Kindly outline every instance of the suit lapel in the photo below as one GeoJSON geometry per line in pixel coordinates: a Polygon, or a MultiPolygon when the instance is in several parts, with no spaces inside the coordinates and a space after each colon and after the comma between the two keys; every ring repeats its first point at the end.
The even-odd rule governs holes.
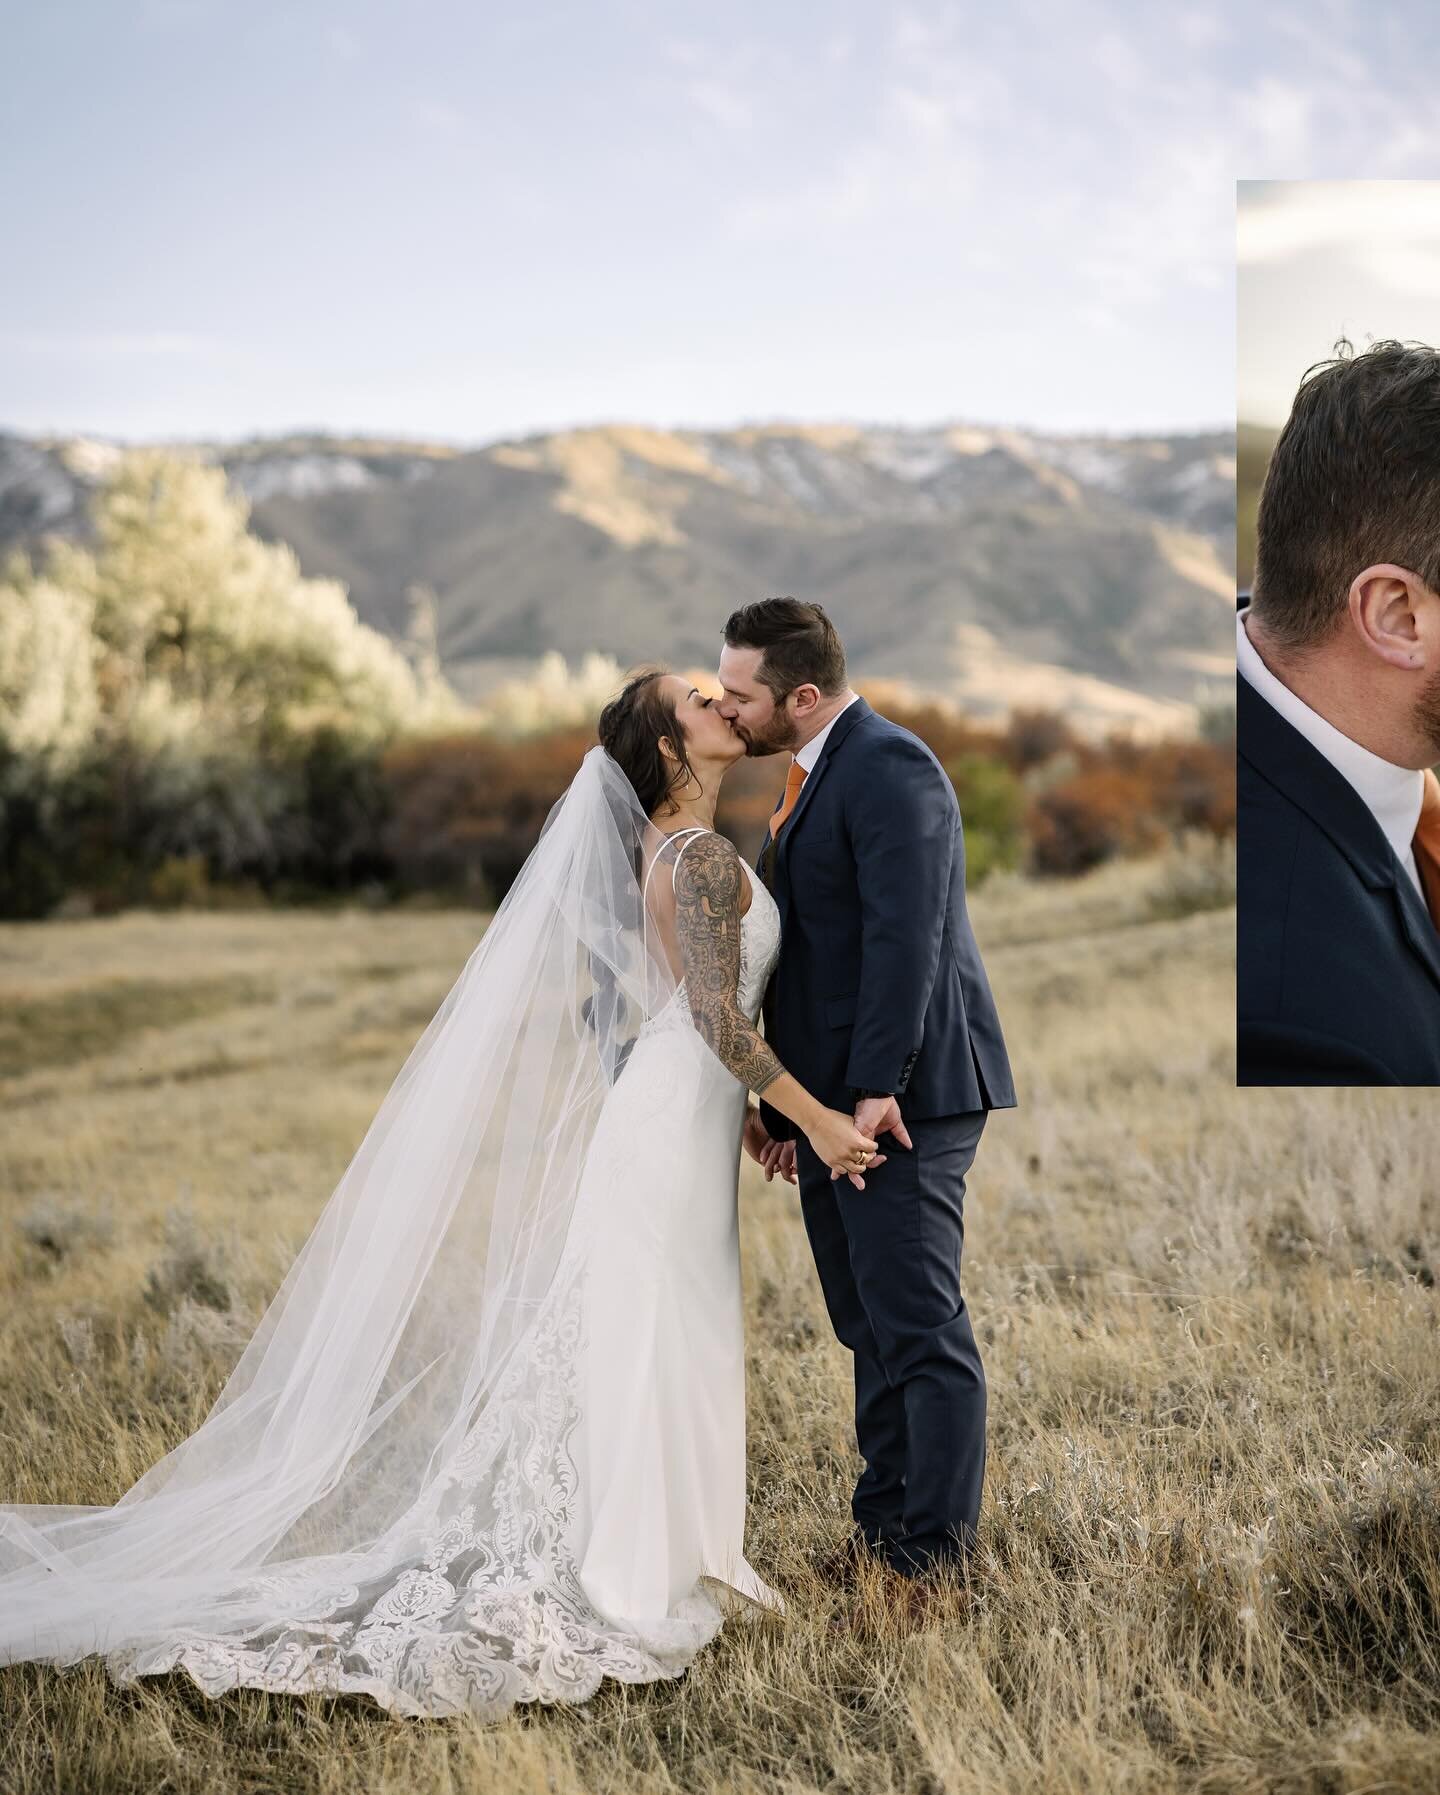
{"type": "MultiPolygon", "coordinates": [[[[767,822],[767,828],[755,861],[755,869],[764,877],[766,860],[772,843],[767,822]]],[[[783,802],[783,791],[772,812],[772,818],[779,810],[783,802]]]]}
{"type": "Polygon", "coordinates": [[[835,721],[817,763],[804,782],[794,807],[778,838],[777,845],[779,856],[784,856],[807,809],[816,788],[844,739],[862,716],[870,714],[870,707],[863,698],[857,698],[835,721]]]}
{"type": "Polygon", "coordinates": [[[1429,913],[1428,906],[1419,894],[1404,868],[1400,868],[1393,882],[1403,931],[1414,952],[1425,964],[1436,985],[1440,988],[1440,935],[1429,913]]]}
{"type": "Polygon", "coordinates": [[[1265,700],[1242,674],[1237,672],[1237,721],[1240,752],[1264,778],[1310,816],[1349,861],[1368,888],[1393,890],[1404,937],[1435,983],[1440,988],[1440,937],[1426,904],[1394,852],[1377,819],[1356,790],[1320,751],[1265,700]]]}
{"type": "Polygon", "coordinates": [[[863,698],[856,698],[835,721],[816,764],[807,777],[791,812],[777,837],[774,867],[774,895],[781,911],[782,931],[789,906],[788,851],[796,830],[808,809],[816,789],[846,737],[863,716],[871,714],[871,708],[863,698]]]}

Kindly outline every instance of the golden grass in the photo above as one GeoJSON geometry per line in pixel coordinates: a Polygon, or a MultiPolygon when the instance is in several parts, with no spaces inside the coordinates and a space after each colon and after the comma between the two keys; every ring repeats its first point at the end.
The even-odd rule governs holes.
{"type": "MultiPolygon", "coordinates": [[[[1434,1107],[1429,1091],[1237,1091],[1233,1084],[1233,908],[1164,918],[1174,875],[1160,865],[1110,868],[1074,886],[992,885],[972,909],[1008,1034],[1022,1107],[991,1116],[969,1183],[965,1286],[988,1370],[991,1427],[981,1557],[971,1583],[919,1629],[896,1622],[873,1587],[860,1632],[831,1630],[836,1603],[809,1566],[844,1523],[854,1468],[846,1358],[829,1333],[792,1192],[744,1174],[743,1209],[750,1338],[750,1557],[788,1593],[789,1617],[732,1622],[679,1683],[604,1690],[582,1710],[524,1710],[500,1726],[393,1720],[366,1702],[237,1693],[211,1703],[182,1677],[115,1689],[96,1663],[0,1671],[1,1789],[19,1791],[534,1791],[536,1795],[639,1789],[863,1795],[1433,1790],[1440,1785],[1440,1351],[1434,1107]]],[[[0,1492],[7,1501],[109,1501],[202,1415],[240,1341],[347,1161],[395,1070],[474,943],[469,914],[230,914],[125,918],[0,929],[0,1102],[0,1492]]]]}

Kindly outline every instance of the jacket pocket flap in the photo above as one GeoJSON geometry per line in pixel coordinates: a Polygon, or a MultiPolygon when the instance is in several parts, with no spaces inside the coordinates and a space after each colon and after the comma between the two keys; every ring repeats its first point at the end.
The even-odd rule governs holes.
{"type": "Polygon", "coordinates": [[[858,993],[850,993],[844,995],[826,999],[824,1004],[827,1025],[832,1028],[847,1026],[853,1023],[857,1003],[858,993]]]}

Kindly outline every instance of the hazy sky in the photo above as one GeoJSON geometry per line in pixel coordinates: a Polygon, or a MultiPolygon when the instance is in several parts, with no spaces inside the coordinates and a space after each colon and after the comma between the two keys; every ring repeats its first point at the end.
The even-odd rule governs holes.
{"type": "Polygon", "coordinates": [[[727,7],[646,0],[405,1],[49,0],[7,11],[8,82],[0,116],[0,427],[91,431],[142,439],[322,427],[470,441],[613,418],[679,425],[784,418],[1010,422],[1056,428],[1145,429],[1223,424],[1234,416],[1235,177],[1440,175],[1433,73],[1440,60],[1440,17],[1427,5],[1113,7],[1070,0],[883,6],[846,0],[733,0],[727,7]]]}
{"type": "Polygon", "coordinates": [[[1311,364],[1330,357],[1342,334],[1359,350],[1377,338],[1418,339],[1440,348],[1440,180],[1249,182],[1241,188],[1238,227],[1237,345],[1239,416],[1277,426],[1285,421],[1301,377],[1311,364]]]}

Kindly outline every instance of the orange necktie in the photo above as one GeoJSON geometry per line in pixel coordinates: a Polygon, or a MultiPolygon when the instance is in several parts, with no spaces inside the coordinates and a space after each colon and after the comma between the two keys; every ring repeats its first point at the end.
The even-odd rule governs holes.
{"type": "Polygon", "coordinates": [[[781,806],[771,817],[769,827],[772,840],[777,836],[780,828],[787,819],[796,804],[801,789],[807,777],[807,770],[796,761],[792,761],[781,806]]]}
{"type": "Polygon", "coordinates": [[[1440,930],[1440,780],[1432,769],[1426,768],[1424,772],[1424,793],[1421,812],[1412,843],[1414,853],[1432,920],[1440,930]]]}

